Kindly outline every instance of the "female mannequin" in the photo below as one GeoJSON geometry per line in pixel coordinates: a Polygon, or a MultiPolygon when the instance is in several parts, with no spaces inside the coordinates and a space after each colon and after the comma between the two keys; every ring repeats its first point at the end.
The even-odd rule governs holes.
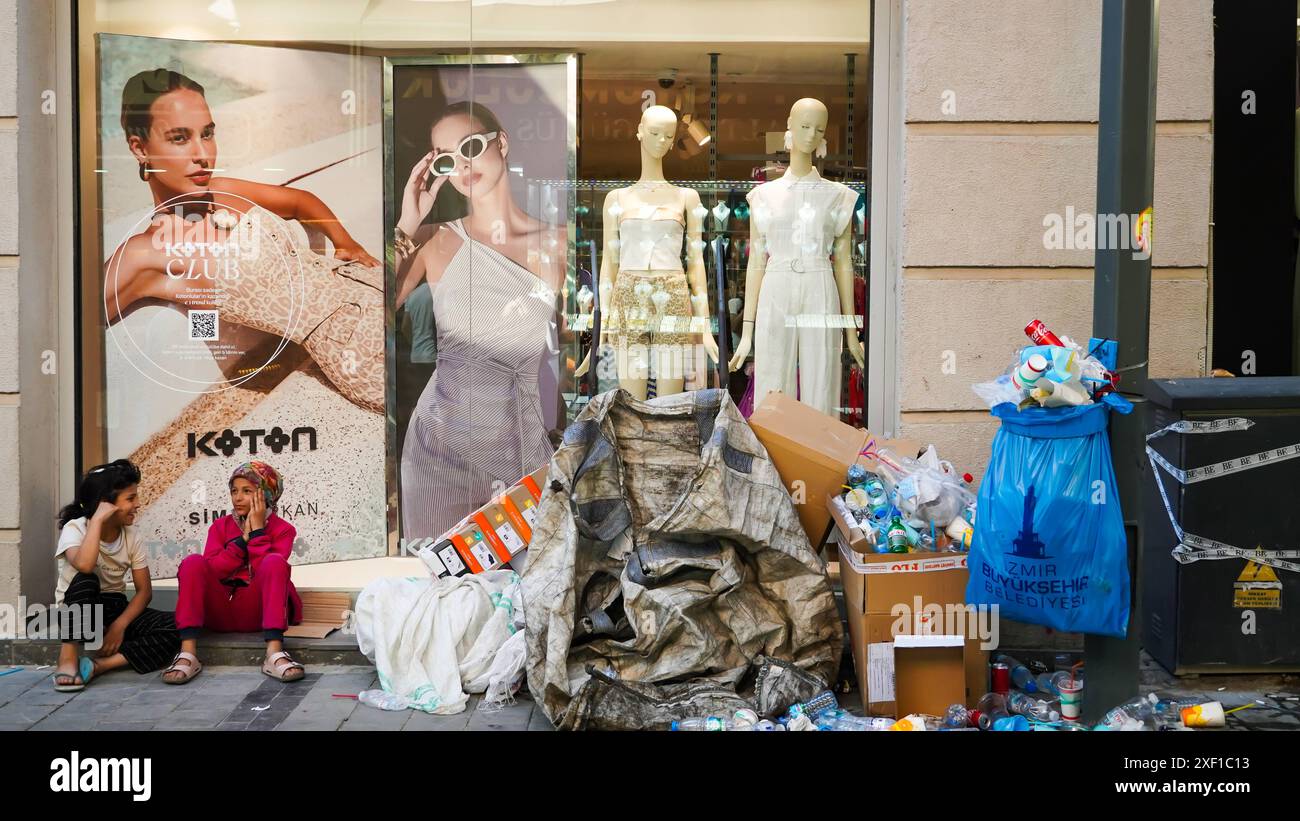
{"type": "MultiPolygon", "coordinates": [[[[619,385],[639,400],[647,398],[649,376],[655,376],[658,396],[679,393],[684,389],[685,362],[692,359],[691,317],[703,317],[703,343],[710,359],[717,362],[718,348],[710,330],[706,277],[700,239],[705,211],[695,190],[673,186],[665,181],[661,162],[674,143],[678,120],[671,108],[653,105],[644,112],[636,134],[641,146],[641,176],[635,185],[610,191],[603,206],[604,245],[607,250],[600,267],[602,312],[607,319],[609,333],[616,343],[619,385]],[[683,235],[686,240],[687,269],[682,268],[683,235]]],[[[589,364],[586,360],[575,375],[585,374],[589,364]]]]}
{"type": "Polygon", "coordinates": [[[860,368],[865,357],[854,322],[842,317],[842,306],[853,306],[852,216],[858,195],[845,185],[823,179],[811,163],[814,152],[824,157],[828,110],[822,102],[806,97],[793,104],[788,121],[787,144],[792,158],[785,176],[754,188],[747,197],[751,207],[751,234],[741,341],[728,366],[733,372],[743,366],[752,346],[755,352],[754,403],[756,407],[771,390],[779,390],[829,415],[837,415],[840,395],[839,328],[843,328],[845,344],[860,368]]]}

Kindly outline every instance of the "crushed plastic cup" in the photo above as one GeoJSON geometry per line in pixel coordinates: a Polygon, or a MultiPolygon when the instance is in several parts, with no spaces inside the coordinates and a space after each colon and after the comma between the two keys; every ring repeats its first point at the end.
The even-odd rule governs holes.
{"type": "Polygon", "coordinates": [[[1060,701],[1062,718],[1067,721],[1078,721],[1082,702],[1083,678],[1071,678],[1067,676],[1057,677],[1056,683],[1060,691],[1060,701]]]}
{"type": "Polygon", "coordinates": [[[1224,727],[1226,722],[1223,706],[1220,702],[1215,701],[1189,707],[1182,709],[1182,718],[1184,726],[1191,728],[1203,728],[1224,727]]]}

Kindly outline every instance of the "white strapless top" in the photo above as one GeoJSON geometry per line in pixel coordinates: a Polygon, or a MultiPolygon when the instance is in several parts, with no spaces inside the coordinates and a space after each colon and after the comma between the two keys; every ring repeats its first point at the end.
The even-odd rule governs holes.
{"type": "Polygon", "coordinates": [[[641,208],[638,215],[620,219],[618,224],[620,247],[619,256],[620,262],[619,271],[672,271],[683,270],[682,255],[685,232],[685,216],[669,207],[649,205],[641,208]]]}

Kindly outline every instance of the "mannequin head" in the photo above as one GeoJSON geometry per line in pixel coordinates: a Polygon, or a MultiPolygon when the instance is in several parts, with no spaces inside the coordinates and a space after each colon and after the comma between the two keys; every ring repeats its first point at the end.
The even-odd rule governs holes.
{"type": "Polygon", "coordinates": [[[677,117],[674,111],[664,106],[655,105],[644,110],[637,132],[637,138],[641,143],[643,152],[656,159],[661,159],[670,151],[674,144],[677,128],[677,117]]]}
{"type": "Polygon", "coordinates": [[[791,136],[792,150],[811,155],[823,144],[828,122],[828,109],[821,101],[811,98],[804,98],[795,102],[791,109],[787,124],[791,136]]]}

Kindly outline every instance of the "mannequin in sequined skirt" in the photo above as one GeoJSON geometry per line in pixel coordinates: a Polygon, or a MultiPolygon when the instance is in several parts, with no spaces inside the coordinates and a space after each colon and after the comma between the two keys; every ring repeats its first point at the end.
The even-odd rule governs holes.
{"type": "MultiPolygon", "coordinates": [[[[641,176],[635,185],[610,191],[604,203],[603,217],[605,253],[600,270],[602,313],[607,319],[605,336],[616,345],[619,385],[639,400],[647,398],[649,378],[654,377],[658,396],[682,392],[696,345],[702,343],[709,359],[716,363],[719,351],[710,327],[708,298],[701,239],[705,211],[697,190],[670,185],[663,176],[663,158],[673,146],[677,129],[676,113],[663,106],[650,106],[643,114],[637,132],[641,158],[641,176]],[[688,262],[682,266],[683,252],[688,262]]],[[[586,359],[575,375],[582,377],[590,363],[586,359]]]]}

